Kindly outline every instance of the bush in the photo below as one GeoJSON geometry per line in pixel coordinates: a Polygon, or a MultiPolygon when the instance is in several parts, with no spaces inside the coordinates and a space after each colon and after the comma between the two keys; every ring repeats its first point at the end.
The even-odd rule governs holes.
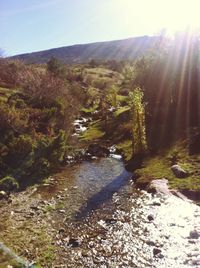
{"type": "Polygon", "coordinates": [[[10,191],[17,190],[19,187],[19,185],[15,178],[14,178],[10,176],[8,176],[4,177],[4,178],[0,180],[0,190],[6,191],[10,191]]]}
{"type": "Polygon", "coordinates": [[[66,68],[64,64],[57,59],[53,57],[47,62],[47,70],[52,74],[60,78],[64,79],[66,76],[67,69],[66,68]]]}

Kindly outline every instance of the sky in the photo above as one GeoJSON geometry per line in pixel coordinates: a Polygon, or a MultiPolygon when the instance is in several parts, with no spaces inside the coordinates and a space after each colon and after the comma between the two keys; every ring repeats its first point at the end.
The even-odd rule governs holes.
{"type": "Polygon", "coordinates": [[[7,56],[65,46],[69,45],[102,41],[121,39],[137,36],[158,34],[162,29],[167,28],[169,33],[180,30],[188,25],[196,26],[200,26],[200,18],[199,14],[200,6],[200,0],[103,0],[0,0],[0,50],[7,56]]]}

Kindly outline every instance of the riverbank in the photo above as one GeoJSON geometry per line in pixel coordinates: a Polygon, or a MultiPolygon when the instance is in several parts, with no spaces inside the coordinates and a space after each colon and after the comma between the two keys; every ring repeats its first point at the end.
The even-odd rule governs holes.
{"type": "Polygon", "coordinates": [[[135,170],[133,176],[136,182],[137,186],[143,189],[147,189],[153,180],[167,179],[169,188],[172,192],[174,191],[178,191],[190,199],[199,202],[200,200],[200,174],[199,170],[200,156],[199,154],[193,155],[189,154],[186,146],[184,141],[183,141],[176,144],[169,149],[158,153],[152,156],[145,159],[140,169],[135,170]],[[182,177],[177,176],[173,171],[172,166],[176,164],[180,168],[186,172],[182,177]]]}
{"type": "Polygon", "coordinates": [[[1,215],[0,227],[1,231],[0,238],[7,246],[30,263],[38,263],[44,268],[61,267],[104,267],[108,266],[131,267],[188,267],[198,265],[198,255],[200,224],[199,220],[200,212],[199,207],[194,204],[171,195],[163,194],[152,194],[137,189],[135,182],[131,178],[132,174],[126,171],[121,160],[109,157],[96,159],[91,162],[83,162],[79,164],[65,167],[61,171],[50,178],[48,183],[29,187],[24,191],[11,194],[8,200],[1,201],[0,211],[1,215]]]}
{"type": "MultiPolygon", "coordinates": [[[[117,265],[135,267],[165,267],[166,263],[171,267],[178,265],[186,258],[184,254],[178,263],[168,252],[170,246],[176,248],[172,235],[169,247],[166,233],[171,232],[162,224],[164,210],[172,208],[172,200],[181,207],[189,203],[188,200],[181,200],[186,203],[179,204],[179,200],[174,197],[168,189],[159,195],[157,191],[152,195],[137,189],[139,187],[143,190],[156,177],[154,173],[156,169],[149,165],[154,158],[144,160],[144,165],[134,173],[141,172],[142,176],[131,179],[132,174],[125,170],[119,150],[109,142],[98,140],[94,142],[84,142],[82,147],[66,157],[67,166],[63,166],[60,171],[46,179],[43,183],[29,187],[23,191],[11,194],[7,199],[2,200],[0,211],[2,218],[0,226],[1,232],[0,239],[16,253],[30,263],[36,263],[42,267],[101,267],[117,265]],[[161,235],[157,237],[157,226],[164,226],[160,229],[161,235]],[[161,213],[162,220],[158,218],[161,213]],[[149,177],[145,177],[148,171],[149,177]]],[[[80,118],[75,121],[77,138],[88,128],[88,119],[80,118]]],[[[192,221],[196,214],[188,216],[188,220],[192,221]]],[[[193,245],[198,245],[198,240],[191,240],[193,245]]],[[[195,253],[195,249],[189,246],[189,251],[195,253]]],[[[170,166],[165,166],[166,170],[170,173],[170,166]]],[[[179,240],[183,242],[188,239],[185,234],[185,240],[179,240]]],[[[161,165],[158,160],[155,165],[161,165]]],[[[165,170],[160,168],[159,173],[165,170]]],[[[181,228],[178,224],[177,231],[181,228]]],[[[188,262],[192,262],[189,257],[188,262]]]]}

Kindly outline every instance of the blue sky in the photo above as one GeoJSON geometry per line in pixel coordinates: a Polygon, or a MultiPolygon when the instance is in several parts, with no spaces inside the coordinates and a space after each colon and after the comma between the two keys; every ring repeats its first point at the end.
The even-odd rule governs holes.
{"type": "Polygon", "coordinates": [[[172,31],[180,28],[189,22],[196,24],[199,22],[199,15],[200,1],[196,0],[113,0],[0,0],[0,48],[4,50],[5,55],[11,55],[41,50],[75,44],[118,39],[142,35],[151,35],[155,34],[161,29],[167,27],[172,31]]]}

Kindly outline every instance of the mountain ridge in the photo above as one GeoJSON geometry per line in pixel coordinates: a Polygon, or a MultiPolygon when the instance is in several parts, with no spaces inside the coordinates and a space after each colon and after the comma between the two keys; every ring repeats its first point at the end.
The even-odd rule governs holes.
{"type": "Polygon", "coordinates": [[[78,44],[66,46],[28,53],[25,53],[9,57],[11,59],[17,59],[22,60],[28,63],[46,63],[51,57],[55,57],[65,63],[71,64],[72,63],[88,63],[91,59],[98,60],[133,60],[151,50],[158,42],[160,38],[159,36],[149,36],[145,35],[145,36],[134,37],[123,39],[110,41],[106,41],[82,44],[78,44]]]}

